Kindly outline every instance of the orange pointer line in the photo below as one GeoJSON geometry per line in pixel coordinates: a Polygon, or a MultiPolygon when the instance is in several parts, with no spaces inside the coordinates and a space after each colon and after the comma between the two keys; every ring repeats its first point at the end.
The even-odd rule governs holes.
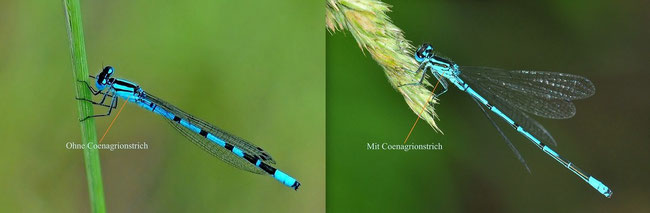
{"type": "Polygon", "coordinates": [[[111,128],[113,124],[117,118],[120,114],[127,102],[128,102],[130,98],[129,96],[129,99],[126,100],[123,104],[118,112],[114,118],[105,132],[99,141],[98,144],[102,142],[104,138],[107,134],[111,128]]]}
{"type": "Polygon", "coordinates": [[[403,144],[405,144],[408,140],[412,132],[417,124],[419,120],[421,115],[424,111],[433,98],[434,96],[435,89],[436,89],[440,82],[440,80],[438,80],[436,84],[432,90],[431,94],[428,100],[424,106],[423,107],[412,127],[409,132],[403,144]]]}

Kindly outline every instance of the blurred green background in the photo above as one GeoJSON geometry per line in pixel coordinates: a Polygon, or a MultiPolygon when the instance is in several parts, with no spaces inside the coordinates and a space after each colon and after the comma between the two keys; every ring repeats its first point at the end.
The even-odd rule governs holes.
{"type": "MultiPolygon", "coordinates": [[[[272,177],[253,174],[233,168],[199,149],[174,130],[165,120],[134,105],[127,105],[102,143],[128,143],[147,142],[149,150],[100,151],[107,209],[111,212],[323,212],[325,207],[325,51],[322,2],[286,1],[182,1],[175,2],[127,1],[82,1],[82,11],[89,67],[92,74],[98,73],[105,64],[116,67],[116,76],[132,80],[149,92],[196,116],[249,140],[268,151],[278,163],[277,167],[298,179],[303,185],[297,192],[275,181],[272,177]]],[[[0,152],[0,186],[5,194],[0,199],[1,212],[89,212],[89,203],[82,151],[65,149],[65,142],[80,142],[80,131],[74,94],[70,54],[62,1],[29,1],[1,1],[0,6],[0,83],[2,118],[0,133],[3,146],[0,152]]],[[[97,130],[100,137],[109,125],[113,117],[97,119],[97,130]]],[[[97,114],[105,111],[101,108],[95,108],[97,114]]]]}
{"type": "Polygon", "coordinates": [[[436,133],[421,120],[408,141],[416,144],[443,143],[444,151],[367,151],[366,142],[401,144],[416,118],[399,93],[390,86],[383,71],[368,54],[363,55],[349,32],[326,33],[327,103],[327,208],[333,212],[364,210],[370,212],[457,212],[650,212],[649,180],[650,140],[648,129],[650,100],[648,95],[650,75],[648,71],[650,6],[647,2],[587,1],[385,1],[393,6],[389,15],[397,26],[403,29],[406,37],[417,45],[428,41],[442,54],[462,65],[488,66],[509,69],[529,69],[571,73],[589,77],[597,87],[596,95],[587,99],[576,101],[577,115],[569,120],[538,119],[553,135],[559,144],[556,151],[609,186],[615,192],[610,200],[606,198],[504,124],[503,129],[527,161],[533,173],[529,175],[471,98],[454,87],[442,97],[436,111],[440,119],[438,123],[445,135],[436,133]]]}

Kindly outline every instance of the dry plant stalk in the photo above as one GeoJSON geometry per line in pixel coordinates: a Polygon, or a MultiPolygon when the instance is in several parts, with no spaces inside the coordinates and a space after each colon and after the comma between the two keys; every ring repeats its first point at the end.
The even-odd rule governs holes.
{"type": "Polygon", "coordinates": [[[393,24],[386,13],[390,11],[390,5],[377,0],[326,0],[326,25],[330,32],[348,30],[353,36],[362,50],[367,50],[375,61],[383,68],[391,85],[399,91],[404,97],[406,102],[414,113],[427,122],[436,132],[441,132],[435,122],[436,115],[433,106],[439,101],[431,97],[430,83],[425,81],[422,85],[399,86],[420,81],[421,73],[413,73],[418,68],[418,64],[413,57],[414,46],[409,41],[405,39],[402,30],[393,24]]]}

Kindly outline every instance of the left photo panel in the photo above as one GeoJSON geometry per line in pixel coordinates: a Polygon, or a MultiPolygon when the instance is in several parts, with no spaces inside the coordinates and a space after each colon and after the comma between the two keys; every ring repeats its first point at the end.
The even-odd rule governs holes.
{"type": "Polygon", "coordinates": [[[3,44],[0,50],[0,89],[3,99],[0,106],[5,115],[0,127],[4,148],[0,149],[1,187],[14,195],[1,197],[2,209],[19,212],[325,212],[325,30],[323,26],[324,9],[321,2],[287,1],[199,1],[179,2],[62,0],[38,3],[26,1],[0,3],[4,24],[0,25],[0,38],[3,44]]]}

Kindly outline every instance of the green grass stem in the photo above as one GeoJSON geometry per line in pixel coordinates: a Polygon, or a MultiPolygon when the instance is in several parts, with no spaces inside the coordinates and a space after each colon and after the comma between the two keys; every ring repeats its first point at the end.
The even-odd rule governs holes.
{"type": "MultiPolygon", "coordinates": [[[[77,97],[88,99],[92,98],[90,91],[87,89],[85,84],[78,81],[85,81],[88,77],[88,67],[87,63],[82,23],[79,0],[64,0],[66,22],[70,44],[73,68],[74,82],[77,97]]],[[[105,207],[99,152],[97,149],[91,149],[86,147],[83,151],[89,192],[91,211],[101,213],[106,212],[105,207]]],[[[82,144],[96,144],[97,140],[96,129],[94,119],[90,118],[80,123],[81,127],[82,144]]],[[[79,119],[94,114],[92,104],[85,101],[77,101],[78,113],[79,119]]]]}

